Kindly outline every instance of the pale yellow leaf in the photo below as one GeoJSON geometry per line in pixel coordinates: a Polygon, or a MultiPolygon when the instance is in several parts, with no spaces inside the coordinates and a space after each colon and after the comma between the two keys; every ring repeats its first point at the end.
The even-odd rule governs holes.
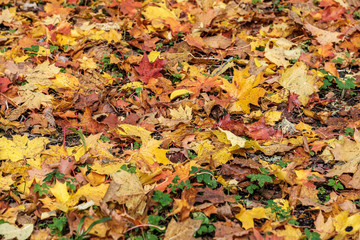
{"type": "Polygon", "coordinates": [[[318,88],[316,84],[316,77],[307,74],[308,69],[304,62],[296,62],[292,67],[288,69],[284,72],[278,82],[285,88],[291,92],[295,93],[300,96],[298,98],[303,105],[305,105],[308,103],[310,95],[317,91],[318,88]]]}
{"type": "Polygon", "coordinates": [[[221,130],[223,129],[219,128],[220,130],[221,131],[226,134],[227,138],[231,143],[232,146],[237,146],[241,148],[245,147],[245,144],[247,140],[244,138],[237,136],[230,131],[226,130],[221,130]]]}
{"type": "Polygon", "coordinates": [[[4,239],[7,240],[11,239],[24,240],[28,239],[33,231],[34,227],[34,225],[32,224],[23,224],[25,225],[21,228],[17,228],[19,227],[12,225],[8,223],[4,223],[0,224],[0,235],[4,235],[4,239]]]}
{"type": "Polygon", "coordinates": [[[181,120],[183,120],[187,122],[191,120],[192,118],[192,108],[188,107],[190,106],[185,106],[185,110],[181,105],[178,109],[170,109],[170,114],[172,117],[172,119],[181,120]]]}

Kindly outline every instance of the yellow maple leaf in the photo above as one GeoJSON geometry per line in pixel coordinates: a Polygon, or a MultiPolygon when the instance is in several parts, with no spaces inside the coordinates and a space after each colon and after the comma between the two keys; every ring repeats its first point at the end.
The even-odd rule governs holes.
{"type": "Polygon", "coordinates": [[[168,18],[168,17],[173,18],[177,18],[174,12],[167,8],[166,4],[164,3],[158,3],[159,6],[156,6],[148,5],[144,7],[144,11],[142,13],[145,17],[147,19],[151,20],[159,18],[164,20],[168,18]]]}
{"type": "Polygon", "coordinates": [[[265,212],[265,208],[259,207],[255,207],[249,210],[245,209],[242,205],[239,205],[241,209],[240,213],[236,214],[235,217],[242,222],[242,225],[245,230],[246,228],[246,230],[254,227],[254,219],[268,218],[265,212]]]}
{"type": "Polygon", "coordinates": [[[27,56],[29,55],[25,55],[17,57],[16,57],[12,60],[15,60],[13,61],[17,63],[26,62],[24,61],[31,57],[27,56]]]}
{"type": "Polygon", "coordinates": [[[315,92],[316,92],[318,88],[317,83],[316,76],[307,75],[308,69],[305,63],[301,62],[297,62],[291,67],[286,70],[279,79],[279,83],[285,88],[291,92],[295,93],[300,96],[298,98],[303,105],[307,104],[310,98],[309,96],[315,92]]]}
{"type": "Polygon", "coordinates": [[[284,240],[294,240],[301,239],[302,233],[300,229],[298,228],[293,227],[289,225],[285,225],[285,230],[277,230],[273,232],[279,237],[284,237],[284,240]]]}
{"type": "Polygon", "coordinates": [[[155,61],[159,56],[160,59],[160,53],[162,52],[158,51],[154,51],[150,52],[148,56],[149,62],[151,62],[151,63],[155,61]]]}
{"type": "Polygon", "coordinates": [[[50,49],[47,49],[42,46],[39,46],[39,49],[37,53],[38,56],[49,56],[51,53],[50,49]]]}
{"type": "Polygon", "coordinates": [[[13,135],[13,141],[9,140],[4,137],[0,137],[0,160],[10,160],[14,162],[30,158],[33,158],[42,152],[45,148],[47,143],[49,143],[49,139],[40,137],[34,139],[30,141],[26,135],[21,136],[17,135],[13,135]]]}
{"type": "Polygon", "coordinates": [[[338,215],[334,217],[333,221],[335,229],[337,233],[336,237],[333,239],[337,240],[344,239],[348,235],[352,235],[356,233],[360,230],[360,223],[359,225],[360,219],[360,213],[357,213],[351,216],[347,216],[350,214],[349,213],[348,211],[343,211],[338,214],[338,215]]]}
{"type": "Polygon", "coordinates": [[[85,70],[88,69],[97,69],[98,67],[96,63],[93,58],[89,58],[85,56],[84,56],[80,59],[77,60],[80,62],[80,67],[85,70]]]}
{"type": "Polygon", "coordinates": [[[62,183],[58,181],[57,180],[54,186],[50,188],[51,193],[54,195],[58,203],[66,205],[66,203],[70,198],[70,196],[67,190],[66,182],[62,183]]]}
{"type": "Polygon", "coordinates": [[[10,175],[3,177],[0,175],[0,191],[6,191],[10,190],[10,185],[11,185],[16,181],[12,180],[12,175],[10,175]]]}
{"type": "Polygon", "coordinates": [[[237,69],[234,69],[234,75],[232,83],[229,83],[227,79],[222,79],[223,83],[222,88],[228,92],[230,96],[234,99],[234,102],[230,104],[229,108],[229,112],[233,114],[240,113],[244,112],[248,114],[250,113],[250,108],[249,103],[254,105],[259,106],[258,99],[264,95],[266,91],[265,89],[256,86],[264,80],[261,74],[259,74],[256,76],[250,74],[247,68],[239,72],[237,69]]]}
{"type": "Polygon", "coordinates": [[[58,73],[60,74],[56,74],[56,78],[52,80],[52,82],[51,86],[56,89],[61,88],[67,89],[71,89],[73,91],[78,91],[82,92],[82,90],[80,88],[81,85],[78,79],[74,76],[68,73],[58,73]]]}
{"type": "Polygon", "coordinates": [[[265,118],[265,123],[272,126],[275,126],[276,122],[280,120],[281,120],[281,118],[282,112],[280,111],[268,111],[264,114],[265,118]]]}
{"type": "Polygon", "coordinates": [[[101,184],[98,186],[93,187],[89,184],[86,184],[78,189],[76,193],[70,196],[70,197],[66,203],[66,205],[70,206],[74,206],[78,203],[80,198],[84,198],[88,201],[93,201],[95,205],[100,205],[100,202],[104,197],[109,187],[109,184],[101,184]]]}
{"type": "Polygon", "coordinates": [[[58,45],[62,46],[67,45],[72,46],[77,44],[76,38],[74,37],[61,34],[58,34],[57,33],[56,38],[55,44],[58,45]]]}
{"type": "Polygon", "coordinates": [[[143,87],[143,84],[139,82],[129,82],[131,83],[127,83],[123,85],[120,89],[120,91],[127,90],[135,90],[136,88],[143,87]]]}
{"type": "Polygon", "coordinates": [[[89,36],[88,37],[89,39],[100,40],[107,40],[108,42],[112,42],[112,41],[116,42],[120,42],[122,38],[122,36],[120,32],[113,29],[110,29],[110,31],[106,31],[102,30],[96,31],[96,33],[89,36]]]}
{"type": "Polygon", "coordinates": [[[170,109],[170,114],[172,117],[172,119],[183,120],[187,122],[191,120],[192,118],[192,108],[188,107],[190,106],[185,106],[185,110],[181,105],[178,109],[170,109]]]}
{"type": "Polygon", "coordinates": [[[166,156],[167,150],[159,148],[162,142],[162,141],[151,138],[151,132],[143,128],[128,124],[121,124],[118,129],[115,130],[116,133],[122,136],[137,137],[141,139],[142,144],[140,148],[134,153],[133,157],[143,159],[150,164],[152,164],[155,162],[165,164],[172,164],[166,156]],[[120,127],[122,130],[119,129],[120,127]]]}
{"type": "Polygon", "coordinates": [[[221,148],[213,153],[212,156],[213,164],[215,168],[224,164],[233,159],[233,155],[232,154],[228,149],[229,148],[221,148]]]}
{"type": "Polygon", "coordinates": [[[103,175],[107,174],[111,174],[117,172],[124,163],[125,162],[114,162],[106,164],[101,164],[98,162],[94,162],[91,167],[92,171],[96,172],[97,173],[103,175]]]}

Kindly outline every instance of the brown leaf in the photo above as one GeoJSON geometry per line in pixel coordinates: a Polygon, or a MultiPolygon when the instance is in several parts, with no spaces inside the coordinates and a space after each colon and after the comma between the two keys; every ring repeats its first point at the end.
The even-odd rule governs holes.
{"type": "Polygon", "coordinates": [[[164,240],[193,240],[197,239],[193,236],[195,232],[199,229],[202,222],[202,220],[195,220],[188,218],[186,221],[182,222],[177,222],[172,218],[166,230],[164,240]]]}
{"type": "Polygon", "coordinates": [[[222,240],[231,240],[236,239],[242,237],[244,237],[250,233],[250,230],[245,230],[238,224],[233,222],[227,221],[229,222],[218,222],[214,223],[214,225],[216,229],[215,234],[215,238],[213,239],[222,240]]]}
{"type": "Polygon", "coordinates": [[[222,187],[214,190],[207,187],[208,188],[198,190],[198,194],[195,199],[197,203],[198,202],[203,203],[203,202],[208,201],[214,204],[228,202],[236,202],[236,201],[233,195],[225,195],[222,187]]]}

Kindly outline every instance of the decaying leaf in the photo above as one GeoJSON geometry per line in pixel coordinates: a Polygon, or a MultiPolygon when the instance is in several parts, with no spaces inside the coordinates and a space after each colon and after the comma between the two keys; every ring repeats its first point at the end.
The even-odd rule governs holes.
{"type": "Polygon", "coordinates": [[[201,220],[196,220],[190,219],[190,218],[183,222],[175,222],[177,221],[173,218],[172,218],[165,234],[165,238],[163,239],[169,240],[178,239],[180,240],[195,239],[193,236],[194,234],[199,228],[202,222],[201,220]]]}
{"type": "Polygon", "coordinates": [[[33,231],[34,227],[34,225],[32,224],[26,224],[21,228],[19,228],[13,225],[6,223],[2,223],[0,226],[0,234],[3,235],[4,235],[4,239],[13,239],[15,238],[19,240],[24,240],[28,239],[33,231]]]}

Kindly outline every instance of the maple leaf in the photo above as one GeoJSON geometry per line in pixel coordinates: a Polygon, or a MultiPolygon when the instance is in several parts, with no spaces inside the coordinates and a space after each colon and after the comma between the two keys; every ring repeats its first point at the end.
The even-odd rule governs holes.
{"type": "Polygon", "coordinates": [[[246,230],[254,227],[254,219],[268,218],[268,216],[266,214],[265,208],[260,207],[256,207],[249,210],[245,209],[242,205],[239,205],[241,209],[240,213],[236,214],[235,217],[242,222],[243,228],[246,229],[246,230]]]}
{"type": "Polygon", "coordinates": [[[205,77],[201,76],[203,77],[192,78],[188,78],[184,80],[180,83],[179,82],[178,87],[182,87],[182,86],[186,87],[186,89],[192,92],[195,96],[199,95],[201,91],[208,92],[217,87],[221,85],[222,83],[217,76],[211,77],[205,77]]]}
{"type": "Polygon", "coordinates": [[[120,204],[124,204],[126,205],[130,215],[142,215],[145,209],[146,204],[146,200],[145,191],[137,175],[128,172],[123,170],[121,170],[111,175],[113,180],[110,185],[103,199],[103,202],[116,201],[120,204]]]}
{"type": "Polygon", "coordinates": [[[316,36],[317,41],[322,45],[324,45],[335,42],[336,43],[340,42],[341,41],[340,37],[339,39],[340,33],[336,32],[332,32],[321,29],[314,26],[310,24],[305,24],[304,27],[309,31],[315,36],[316,36]]]}
{"type": "Polygon", "coordinates": [[[242,119],[240,119],[234,120],[230,119],[230,114],[229,114],[224,117],[224,118],[220,120],[218,124],[222,129],[231,131],[233,133],[238,136],[242,136],[247,135],[247,129],[242,119]]]}
{"type": "Polygon", "coordinates": [[[4,177],[0,176],[0,191],[6,191],[10,190],[10,186],[16,181],[12,180],[12,175],[9,175],[4,177]]]}
{"type": "Polygon", "coordinates": [[[222,79],[224,84],[220,86],[229,93],[230,97],[233,97],[234,102],[230,104],[229,109],[230,113],[234,114],[236,113],[240,113],[244,112],[250,114],[250,108],[249,103],[254,105],[259,106],[258,99],[264,95],[266,91],[262,88],[256,86],[262,82],[263,78],[261,74],[259,74],[255,77],[256,76],[250,74],[247,68],[241,71],[234,69],[234,75],[232,83],[229,83],[227,79],[222,79]]]}
{"type": "Polygon", "coordinates": [[[142,144],[139,150],[135,150],[139,155],[134,156],[138,158],[143,159],[150,164],[156,162],[164,164],[172,164],[166,156],[167,150],[159,148],[162,142],[162,141],[151,138],[151,132],[146,130],[146,129],[128,124],[121,124],[118,128],[114,130],[118,135],[122,136],[137,137],[141,139],[142,144]]]}
{"type": "Polygon", "coordinates": [[[165,234],[165,239],[176,239],[183,240],[187,239],[188,240],[193,240],[197,238],[193,237],[194,233],[200,228],[202,221],[203,220],[196,220],[189,218],[186,220],[182,222],[176,222],[174,218],[172,218],[165,234]]]}
{"type": "Polygon", "coordinates": [[[302,104],[306,105],[311,97],[308,97],[319,89],[318,82],[315,76],[308,75],[307,71],[308,67],[302,62],[297,62],[296,64],[286,70],[279,80],[279,82],[282,86],[290,91],[299,95],[299,99],[302,104]]]}
{"type": "Polygon", "coordinates": [[[10,160],[14,162],[30,158],[30,159],[34,158],[44,150],[49,141],[47,138],[36,138],[30,141],[26,135],[22,136],[14,135],[12,141],[7,139],[4,137],[0,137],[0,160],[10,160]]]}
{"type": "MultiPolygon", "coordinates": [[[[134,18],[138,10],[141,6],[141,2],[136,2],[132,0],[127,0],[125,1],[121,1],[120,8],[121,12],[125,14],[129,15],[130,18],[134,18]]],[[[113,4],[119,2],[117,1],[113,1],[113,4]]]]}
{"type": "Polygon", "coordinates": [[[24,224],[22,228],[19,228],[15,226],[8,223],[4,223],[0,225],[0,234],[4,236],[6,240],[7,239],[14,239],[23,240],[28,239],[31,235],[34,229],[34,225],[32,224],[24,224]]]}
{"type": "Polygon", "coordinates": [[[3,93],[7,91],[8,90],[8,86],[12,83],[7,77],[1,77],[0,80],[0,93],[3,93]]]}
{"type": "Polygon", "coordinates": [[[147,54],[144,54],[142,59],[138,67],[135,67],[135,70],[139,73],[141,81],[147,84],[151,78],[155,78],[160,77],[163,75],[159,72],[163,70],[166,63],[166,60],[157,58],[154,62],[150,62],[147,54]]]}
{"type": "Polygon", "coordinates": [[[276,136],[281,137],[282,135],[280,131],[276,131],[273,127],[265,125],[265,118],[263,117],[258,121],[249,125],[245,125],[248,130],[248,135],[257,140],[268,140],[276,136]]]}

